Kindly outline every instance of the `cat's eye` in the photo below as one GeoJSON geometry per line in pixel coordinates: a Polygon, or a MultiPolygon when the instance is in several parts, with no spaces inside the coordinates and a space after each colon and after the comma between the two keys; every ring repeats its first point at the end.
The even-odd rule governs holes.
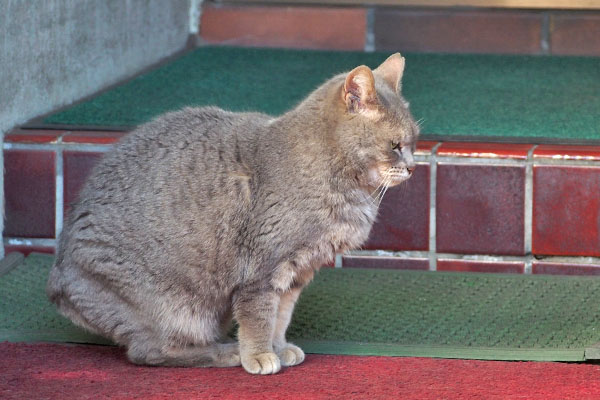
{"type": "Polygon", "coordinates": [[[394,150],[398,148],[399,144],[400,143],[396,142],[392,141],[391,143],[391,147],[393,151],[394,150]]]}

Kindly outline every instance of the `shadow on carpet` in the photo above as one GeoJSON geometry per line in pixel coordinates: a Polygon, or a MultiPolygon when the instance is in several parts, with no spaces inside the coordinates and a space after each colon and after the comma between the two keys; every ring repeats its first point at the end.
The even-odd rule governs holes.
{"type": "MultiPolygon", "coordinates": [[[[506,360],[581,361],[600,358],[596,343],[600,342],[600,319],[596,311],[600,298],[600,279],[592,277],[571,277],[407,271],[327,268],[322,270],[301,296],[288,333],[289,338],[302,346],[307,353],[404,356],[506,360]]],[[[41,341],[110,344],[107,340],[85,332],[57,313],[53,305],[46,300],[44,287],[54,257],[33,253],[19,266],[0,277],[0,341],[22,342],[41,341]]]]}

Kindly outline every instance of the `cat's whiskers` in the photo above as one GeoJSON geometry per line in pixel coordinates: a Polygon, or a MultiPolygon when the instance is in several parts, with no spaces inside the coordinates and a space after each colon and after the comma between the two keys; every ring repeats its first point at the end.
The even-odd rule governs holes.
{"type": "Polygon", "coordinates": [[[393,179],[393,173],[389,169],[384,172],[383,177],[380,184],[376,190],[372,195],[375,194],[375,196],[372,200],[372,204],[378,207],[380,206],[384,196],[388,189],[390,184],[393,179]]]}
{"type": "Polygon", "coordinates": [[[389,186],[393,179],[393,174],[390,170],[386,170],[386,173],[384,177],[384,182],[383,189],[380,193],[380,195],[378,201],[378,207],[380,206],[386,193],[390,186],[389,186]]]}
{"type": "Polygon", "coordinates": [[[379,195],[378,191],[383,190],[382,188],[384,183],[384,180],[382,180],[372,193],[366,198],[360,202],[362,202],[369,201],[372,205],[376,205],[374,199],[376,199],[379,195]]]}

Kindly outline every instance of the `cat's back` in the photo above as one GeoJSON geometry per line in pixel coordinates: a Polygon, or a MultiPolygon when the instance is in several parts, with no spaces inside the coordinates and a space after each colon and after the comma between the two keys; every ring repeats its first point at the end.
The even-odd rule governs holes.
{"type": "Polygon", "coordinates": [[[233,213],[239,212],[248,189],[242,185],[244,176],[254,167],[253,155],[258,139],[270,119],[268,115],[254,113],[232,113],[213,107],[200,108],[188,108],[166,114],[126,135],[96,166],[82,190],[78,201],[73,204],[62,235],[59,253],[74,247],[76,242],[83,240],[98,240],[109,241],[119,248],[128,248],[133,252],[160,247],[158,243],[168,246],[184,246],[189,241],[208,236],[216,225],[233,213]]]}
{"type": "Polygon", "coordinates": [[[252,152],[261,133],[271,117],[257,113],[238,113],[230,112],[214,107],[198,107],[167,113],[127,134],[99,163],[93,171],[81,193],[81,200],[89,203],[99,198],[112,200],[116,202],[138,200],[149,195],[150,189],[154,188],[158,197],[161,190],[176,189],[184,180],[202,186],[214,179],[220,179],[219,174],[223,173],[248,159],[247,155],[252,152]],[[138,197],[132,199],[129,195],[138,197]]]}
{"type": "Polygon", "coordinates": [[[256,141],[256,136],[268,123],[271,117],[267,115],[258,113],[238,113],[230,112],[214,107],[203,107],[193,108],[189,107],[181,110],[167,113],[152,121],[139,127],[124,137],[107,156],[100,166],[107,164],[113,169],[133,163],[137,166],[136,171],[139,167],[160,168],[160,163],[154,162],[159,160],[170,161],[193,156],[197,159],[201,156],[223,155],[237,143],[246,145],[256,141]],[[143,165],[144,161],[150,161],[147,165],[143,165]]]}

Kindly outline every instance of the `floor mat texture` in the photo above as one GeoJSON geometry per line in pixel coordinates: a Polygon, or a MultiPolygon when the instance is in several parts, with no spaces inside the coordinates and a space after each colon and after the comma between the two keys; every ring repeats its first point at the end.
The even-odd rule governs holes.
{"type": "MultiPolygon", "coordinates": [[[[600,342],[600,320],[595,310],[600,300],[600,279],[592,277],[565,277],[407,271],[327,268],[322,270],[311,285],[302,293],[287,336],[304,347],[307,352],[330,354],[383,355],[513,360],[581,361],[598,357],[595,345],[600,342]]],[[[19,266],[0,278],[0,340],[14,341],[47,341],[110,344],[107,340],[83,331],[58,314],[45,297],[44,286],[53,257],[33,253],[19,266]]]]}
{"type": "MultiPolygon", "coordinates": [[[[494,55],[407,54],[402,90],[410,104],[415,118],[422,121],[422,133],[449,136],[480,136],[484,139],[489,136],[567,139],[600,139],[600,58],[583,57],[494,55]]],[[[363,64],[376,68],[390,53],[379,53],[204,47],[193,51],[93,98],[49,116],[41,122],[46,125],[107,126],[131,127],[141,124],[166,111],[179,109],[187,105],[214,105],[234,111],[259,111],[277,115],[291,108],[329,77],[363,64]]]]}
{"type": "Polygon", "coordinates": [[[104,346],[71,346],[56,344],[28,344],[0,343],[0,398],[7,400],[36,399],[171,399],[300,399],[304,400],[317,399],[476,399],[583,400],[600,398],[600,366],[591,364],[457,360],[445,360],[426,358],[369,357],[322,355],[308,355],[303,364],[288,368],[273,376],[255,376],[247,374],[242,368],[168,368],[135,366],[127,361],[123,349],[104,346]]]}

